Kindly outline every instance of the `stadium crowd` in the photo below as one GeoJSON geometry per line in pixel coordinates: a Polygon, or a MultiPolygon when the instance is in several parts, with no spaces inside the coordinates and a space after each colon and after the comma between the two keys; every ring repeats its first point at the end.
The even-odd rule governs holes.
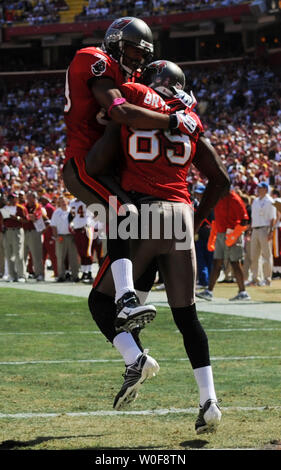
{"type": "Polygon", "coordinates": [[[12,1],[0,0],[0,24],[9,26],[18,23],[26,23],[31,25],[35,24],[37,25],[58,22],[60,21],[59,11],[68,8],[67,3],[63,0],[26,0],[12,1]]]}
{"type": "MultiPolygon", "coordinates": [[[[135,2],[131,0],[90,0],[81,6],[81,13],[75,17],[76,21],[82,21],[94,19],[111,19],[120,16],[149,16],[173,14],[180,13],[202,9],[206,9],[230,6],[242,3],[250,3],[246,0],[136,0],[135,2]]],[[[9,26],[17,23],[38,24],[42,24],[60,22],[60,11],[69,8],[66,0],[16,0],[11,2],[6,0],[0,0],[0,24],[9,26]]]]}
{"type": "Polygon", "coordinates": [[[90,0],[87,4],[83,6],[82,12],[76,16],[76,20],[81,21],[89,19],[109,19],[121,16],[141,16],[143,17],[159,15],[175,14],[203,9],[218,8],[218,7],[236,5],[242,3],[250,3],[245,0],[138,0],[134,1],[130,0],[119,0],[114,2],[110,1],[90,0]]]}
{"type": "MultiPolygon", "coordinates": [[[[281,97],[280,82],[273,70],[246,62],[240,64],[221,66],[215,69],[205,69],[195,68],[185,71],[189,88],[194,90],[198,103],[197,108],[206,130],[205,134],[217,150],[228,170],[233,188],[244,200],[249,208],[255,198],[257,185],[263,181],[270,186],[270,191],[275,190],[274,197],[280,198],[281,188],[281,97]]],[[[19,86],[14,86],[4,83],[0,99],[0,174],[1,178],[0,193],[5,198],[14,193],[23,198],[29,191],[36,191],[39,203],[42,196],[46,193],[51,205],[58,208],[60,196],[66,192],[61,176],[61,169],[63,165],[65,140],[64,123],[62,111],[64,102],[64,84],[62,79],[54,78],[46,80],[34,80],[19,86]]],[[[187,183],[193,195],[196,185],[206,183],[196,169],[192,167],[187,183]]]]}
{"type": "MultiPolygon", "coordinates": [[[[233,186],[249,195],[254,195],[258,181],[268,181],[273,188],[281,190],[281,89],[279,77],[269,68],[256,66],[249,61],[240,64],[221,66],[213,70],[194,68],[185,70],[188,86],[196,95],[198,103],[197,109],[205,128],[205,134],[214,146],[228,169],[233,186]]],[[[1,118],[0,131],[1,173],[6,175],[3,181],[4,188],[0,188],[2,192],[20,189],[16,187],[24,183],[24,179],[34,186],[47,185],[49,179],[44,177],[44,167],[51,171],[48,165],[56,165],[60,168],[63,161],[63,150],[65,143],[64,122],[62,110],[64,103],[64,80],[57,78],[49,78],[45,80],[34,80],[13,86],[4,81],[0,98],[0,112],[1,118]],[[21,161],[20,169],[13,162],[21,161]]],[[[193,168],[188,183],[193,184],[200,180],[200,174],[193,168]]],[[[53,181],[54,186],[62,184],[58,175],[53,181]]]]}

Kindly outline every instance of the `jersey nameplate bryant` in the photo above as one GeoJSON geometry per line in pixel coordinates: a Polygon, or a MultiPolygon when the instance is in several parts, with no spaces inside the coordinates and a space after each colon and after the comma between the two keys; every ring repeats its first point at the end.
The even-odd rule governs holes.
{"type": "Polygon", "coordinates": [[[168,105],[165,102],[158,94],[152,93],[150,92],[152,91],[147,91],[143,101],[145,104],[149,105],[153,108],[157,108],[161,107],[162,110],[166,110],[167,111],[170,109],[168,105]]]}

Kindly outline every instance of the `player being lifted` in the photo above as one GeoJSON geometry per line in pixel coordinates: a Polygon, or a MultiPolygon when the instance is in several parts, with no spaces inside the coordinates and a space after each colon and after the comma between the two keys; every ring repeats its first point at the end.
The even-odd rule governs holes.
{"type": "MultiPolygon", "coordinates": [[[[91,147],[103,134],[109,118],[122,125],[130,125],[135,129],[179,129],[189,135],[190,129],[187,124],[187,116],[176,112],[171,115],[161,114],[150,109],[145,109],[128,102],[120,92],[120,88],[123,83],[129,81],[133,82],[141,69],[150,62],[153,54],[153,43],[152,32],[144,21],[131,17],[125,17],[114,21],[106,32],[102,49],[89,47],[78,50],[67,71],[65,91],[66,98],[65,111],[65,120],[67,133],[66,156],[63,172],[64,183],[70,192],[88,206],[100,202],[112,211],[116,210],[117,227],[126,214],[117,213],[121,205],[133,213],[136,209],[126,194],[111,176],[112,169],[106,159],[106,155],[100,154],[100,158],[88,159],[87,154],[91,147]],[[117,196],[117,208],[109,207],[109,196],[117,196]]],[[[154,318],[156,311],[153,305],[141,306],[135,292],[133,281],[129,241],[117,236],[117,239],[108,238],[108,251],[115,288],[115,296],[117,316],[125,329],[130,330],[137,322],[142,327],[154,318]]],[[[192,129],[192,133],[196,133],[198,129],[192,129]]]]}
{"type": "MultiPolygon", "coordinates": [[[[174,320],[182,335],[186,352],[192,366],[199,391],[200,410],[195,426],[196,433],[212,432],[220,422],[221,412],[218,406],[209,354],[208,338],[197,316],[195,301],[196,261],[193,232],[198,230],[201,223],[229,185],[229,177],[214,149],[203,136],[189,136],[180,132],[138,130],[127,126],[121,126],[121,140],[125,158],[121,174],[121,187],[127,191],[141,211],[146,204],[155,206],[161,222],[160,237],[136,240],[131,241],[135,284],[148,293],[153,282],[155,272],[145,287],[138,282],[146,273],[151,274],[151,267],[156,263],[162,275],[174,320]],[[191,162],[208,178],[208,184],[194,218],[194,226],[192,218],[192,208],[186,181],[191,162]],[[184,246],[180,249],[176,233],[172,233],[172,237],[165,237],[165,223],[171,219],[174,225],[178,219],[187,238],[184,246]]],[[[157,362],[142,349],[141,343],[129,333],[118,331],[118,321],[115,317],[114,300],[114,287],[110,270],[106,271],[102,276],[98,276],[89,298],[89,305],[93,318],[105,336],[116,348],[124,358],[126,368],[124,378],[124,382],[114,401],[114,407],[118,410],[136,399],[140,387],[144,380],[156,374],[159,369],[157,362]]],[[[148,109],[154,109],[161,113],[170,113],[172,109],[183,104],[173,96],[180,96],[179,86],[183,90],[186,78],[178,66],[168,61],[157,61],[147,66],[142,76],[143,84],[127,83],[121,86],[122,94],[129,100],[148,109]]],[[[106,143],[120,145],[118,130],[113,122],[107,128],[104,138],[99,142],[104,144],[93,148],[88,156],[94,158],[99,151],[110,156],[110,149],[106,143]]],[[[188,114],[190,127],[197,126],[203,133],[203,128],[199,118],[192,110],[192,106],[180,112],[188,114]]]]}

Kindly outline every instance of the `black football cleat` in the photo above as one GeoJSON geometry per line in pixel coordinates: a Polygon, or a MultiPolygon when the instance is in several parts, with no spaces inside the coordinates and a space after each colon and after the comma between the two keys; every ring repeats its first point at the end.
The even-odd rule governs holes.
{"type": "Polygon", "coordinates": [[[150,305],[141,305],[138,296],[133,292],[126,292],[117,302],[117,308],[116,306],[117,315],[115,321],[115,327],[117,332],[125,331],[130,332],[136,328],[144,328],[146,324],[150,322],[155,318],[156,314],[156,310],[154,306],[150,305]]]}
{"type": "Polygon", "coordinates": [[[221,420],[221,412],[216,400],[210,399],[205,402],[205,403],[202,407],[200,406],[199,410],[199,414],[196,421],[195,426],[196,434],[211,433],[215,432],[221,420]]]}
{"type": "Polygon", "coordinates": [[[137,399],[139,389],[145,380],[151,378],[157,374],[160,368],[156,360],[147,354],[148,350],[144,350],[144,352],[138,356],[137,360],[131,365],[127,366],[125,371],[124,378],[124,382],[120,390],[116,396],[114,402],[113,406],[116,410],[120,410],[137,399]]]}

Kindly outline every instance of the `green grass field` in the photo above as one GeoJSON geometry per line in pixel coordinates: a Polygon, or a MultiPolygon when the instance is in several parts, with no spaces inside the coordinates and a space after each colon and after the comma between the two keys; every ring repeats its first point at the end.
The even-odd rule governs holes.
{"type": "Polygon", "coordinates": [[[158,376],[145,383],[136,402],[131,405],[127,414],[113,411],[113,400],[122,383],[123,363],[118,353],[99,332],[89,313],[86,299],[5,288],[1,288],[0,368],[1,372],[0,449],[28,450],[167,449],[181,450],[198,449],[255,449],[280,448],[280,375],[281,354],[280,350],[281,322],[199,312],[199,317],[208,335],[217,394],[220,399],[223,413],[222,422],[216,434],[197,436],[194,431],[194,423],[197,415],[198,393],[192,370],[186,358],[181,336],[177,331],[168,308],[158,308],[157,318],[142,333],[142,343],[159,362],[160,370],[158,376]]]}

